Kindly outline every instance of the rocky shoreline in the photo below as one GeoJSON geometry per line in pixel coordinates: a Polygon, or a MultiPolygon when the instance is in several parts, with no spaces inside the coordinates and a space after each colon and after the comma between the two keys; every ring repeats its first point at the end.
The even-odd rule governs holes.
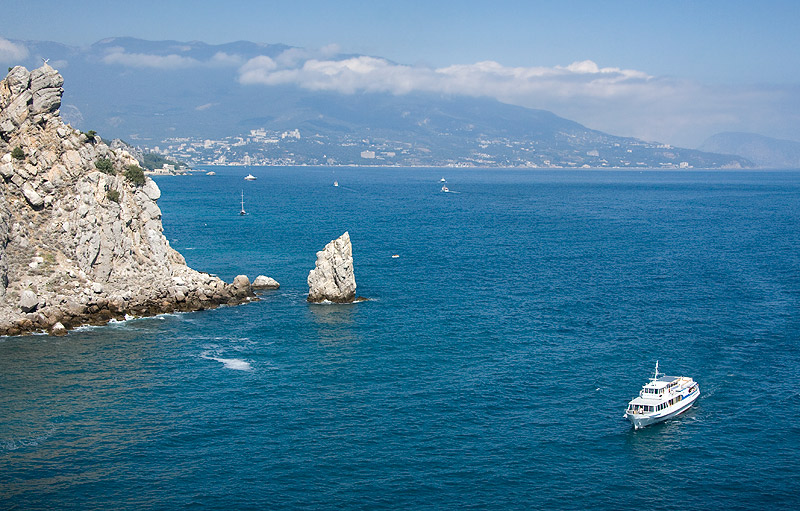
{"type": "Polygon", "coordinates": [[[256,299],[247,276],[241,275],[228,284],[217,277],[191,269],[165,239],[157,202],[161,192],[127,151],[108,147],[95,133],[83,133],[63,123],[59,114],[64,78],[47,64],[31,72],[18,65],[0,83],[0,335],[17,335],[36,332],[60,334],[81,325],[102,325],[114,319],[179,311],[191,311],[249,302],[256,299]]]}

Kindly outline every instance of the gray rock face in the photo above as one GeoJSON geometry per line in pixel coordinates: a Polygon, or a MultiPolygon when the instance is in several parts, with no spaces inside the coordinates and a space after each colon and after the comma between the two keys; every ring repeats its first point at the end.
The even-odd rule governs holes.
{"type": "Polygon", "coordinates": [[[1,192],[0,195],[0,299],[4,298],[8,281],[8,269],[6,253],[6,247],[8,243],[9,229],[9,222],[10,216],[5,197],[1,192]]]}
{"type": "Polygon", "coordinates": [[[352,248],[349,233],[345,231],[343,235],[327,244],[322,251],[318,252],[315,268],[310,271],[307,281],[309,287],[308,302],[316,303],[327,301],[338,303],[350,303],[355,301],[356,282],[354,274],[352,248]]]}
{"type": "Polygon", "coordinates": [[[262,275],[258,275],[252,284],[252,289],[266,290],[279,289],[280,285],[277,281],[269,277],[262,275]]]}
{"type": "Polygon", "coordinates": [[[121,173],[110,175],[99,172],[94,165],[99,158],[108,158],[118,170],[138,163],[124,148],[113,151],[97,137],[91,141],[78,131],[64,124],[59,116],[63,79],[57,71],[46,65],[32,72],[16,66],[0,84],[0,334],[15,335],[33,331],[62,332],[57,323],[67,330],[83,324],[101,324],[128,314],[140,316],[180,310],[195,310],[249,301],[253,295],[249,281],[227,284],[216,277],[190,269],[164,237],[160,210],[156,202],[162,196],[157,184],[147,177],[143,186],[135,186],[121,173]],[[19,161],[10,154],[19,146],[26,156],[19,161]]]}

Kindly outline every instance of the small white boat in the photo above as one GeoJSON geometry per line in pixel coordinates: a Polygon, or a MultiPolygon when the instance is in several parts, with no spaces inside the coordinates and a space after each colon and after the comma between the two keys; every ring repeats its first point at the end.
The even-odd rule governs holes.
{"type": "Polygon", "coordinates": [[[243,192],[242,190],[241,201],[241,208],[240,215],[246,215],[246,213],[243,204],[243,192]]]}
{"type": "Polygon", "coordinates": [[[216,172],[212,171],[210,171],[205,174],[208,176],[215,176],[216,174],[216,172]]]}
{"type": "Polygon", "coordinates": [[[658,362],[657,360],[654,375],[647,384],[643,386],[637,397],[630,401],[623,417],[631,421],[635,429],[639,429],[649,425],[665,421],[682,413],[690,408],[700,394],[699,385],[692,378],[683,376],[666,376],[658,372],[658,362]]]}
{"type": "Polygon", "coordinates": [[[249,181],[256,180],[257,178],[251,174],[248,174],[244,179],[249,181]]]}
{"type": "Polygon", "coordinates": [[[449,190],[447,186],[445,185],[443,185],[441,189],[442,192],[449,192],[449,190]]]}
{"type": "Polygon", "coordinates": [[[333,185],[334,187],[338,187],[339,185],[338,181],[334,181],[333,185]]]}
{"type": "Polygon", "coordinates": [[[443,176],[440,180],[441,184],[442,183],[446,182],[445,178],[443,176]]]}
{"type": "Polygon", "coordinates": [[[399,254],[395,254],[390,257],[394,258],[398,258],[400,257],[399,254]]]}

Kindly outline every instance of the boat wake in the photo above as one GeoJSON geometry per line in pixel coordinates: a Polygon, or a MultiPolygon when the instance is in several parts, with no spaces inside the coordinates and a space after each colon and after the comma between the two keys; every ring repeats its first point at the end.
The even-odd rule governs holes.
{"type": "Polygon", "coordinates": [[[49,430],[39,435],[32,436],[25,438],[14,438],[6,440],[0,439],[0,452],[7,451],[14,451],[18,449],[29,447],[36,447],[51,437],[55,431],[55,427],[51,426],[49,430]]]}
{"type": "Polygon", "coordinates": [[[224,368],[229,369],[243,371],[249,371],[253,368],[250,363],[241,359],[230,359],[211,356],[209,352],[203,352],[200,357],[208,360],[212,360],[217,362],[222,363],[224,368]]]}

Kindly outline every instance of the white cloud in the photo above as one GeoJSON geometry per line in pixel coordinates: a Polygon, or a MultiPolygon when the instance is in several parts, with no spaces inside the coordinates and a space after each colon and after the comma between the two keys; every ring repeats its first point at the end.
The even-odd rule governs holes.
{"type": "Polygon", "coordinates": [[[0,37],[0,62],[4,62],[12,63],[20,61],[28,57],[29,53],[27,49],[24,45],[12,43],[12,42],[4,38],[0,37]]]}
{"type": "Polygon", "coordinates": [[[241,56],[234,54],[230,54],[223,52],[216,52],[208,62],[210,65],[223,67],[228,66],[239,66],[243,63],[243,59],[241,56]]]}
{"type": "Polygon", "coordinates": [[[269,81],[271,73],[277,69],[277,63],[271,58],[267,56],[258,56],[247,61],[239,70],[239,79],[242,84],[254,84],[259,83],[269,85],[275,85],[269,81]]]}
{"type": "Polygon", "coordinates": [[[611,68],[601,68],[591,61],[577,62],[565,67],[507,67],[491,60],[468,65],[456,65],[437,69],[396,64],[380,58],[361,56],[340,60],[304,59],[303,50],[291,49],[275,59],[262,56],[249,60],[240,70],[240,82],[244,84],[263,84],[267,85],[292,84],[312,90],[324,90],[351,93],[362,91],[401,94],[417,91],[511,98],[515,96],[546,93],[562,96],[582,95],[607,96],[635,84],[649,81],[651,77],[640,71],[611,68]]]}

